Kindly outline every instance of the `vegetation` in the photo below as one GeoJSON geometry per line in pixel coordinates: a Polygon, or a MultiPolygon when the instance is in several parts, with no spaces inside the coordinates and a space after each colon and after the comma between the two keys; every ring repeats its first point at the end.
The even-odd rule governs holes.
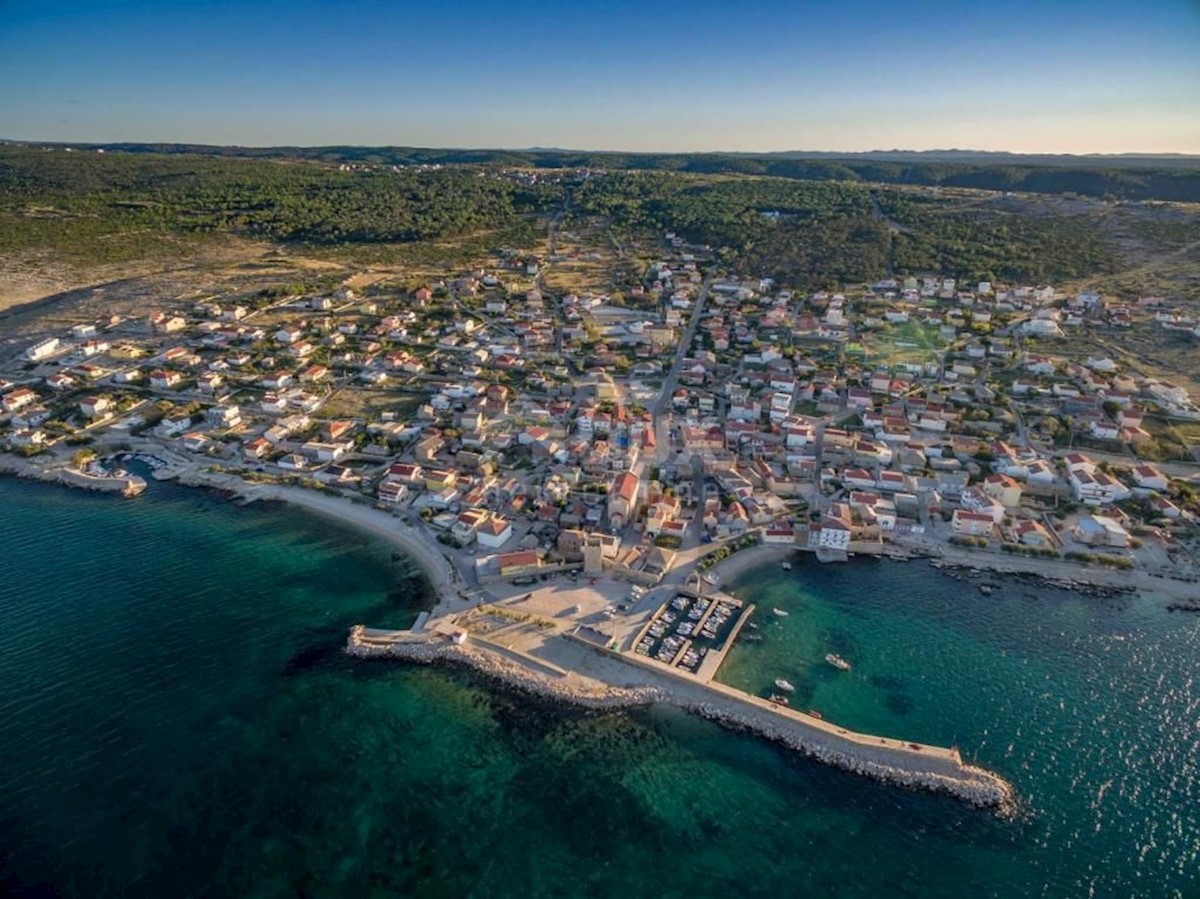
{"type": "Polygon", "coordinates": [[[471,170],[344,172],[310,164],[204,157],[50,152],[17,147],[0,147],[0,250],[51,250],[71,261],[107,262],[149,253],[166,237],[194,239],[207,234],[224,233],[325,246],[435,240],[513,223],[522,213],[541,209],[558,196],[556,187],[522,188],[507,180],[471,170]]]}
{"type": "Polygon", "coordinates": [[[1194,158],[1173,158],[1037,156],[947,151],[928,152],[727,154],[723,153],[668,154],[558,151],[458,150],[387,147],[248,148],[174,144],[134,144],[76,145],[132,153],[207,155],[212,157],[302,160],[332,164],[347,163],[368,166],[481,165],[544,169],[574,168],[768,176],[805,181],[854,181],[1000,191],[1064,194],[1136,200],[1200,201],[1200,170],[1194,158]]]}

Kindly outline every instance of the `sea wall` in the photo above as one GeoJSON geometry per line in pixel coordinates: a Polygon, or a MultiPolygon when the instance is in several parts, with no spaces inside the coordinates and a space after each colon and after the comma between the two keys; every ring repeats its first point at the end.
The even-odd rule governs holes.
{"type": "Polygon", "coordinates": [[[819,730],[807,729],[794,720],[773,717],[770,711],[721,693],[698,699],[698,691],[675,687],[670,683],[633,687],[606,686],[591,687],[575,676],[551,678],[490,651],[456,644],[442,637],[374,639],[363,635],[365,629],[358,625],[351,632],[346,652],[359,658],[392,658],[424,664],[447,663],[467,667],[500,684],[543,699],[565,702],[590,709],[617,709],[659,702],[671,705],[734,730],[750,733],[780,744],[827,765],[902,787],[946,794],[977,807],[995,809],[1003,814],[1014,807],[1012,786],[993,773],[940,756],[921,757],[841,739],[819,730]]]}

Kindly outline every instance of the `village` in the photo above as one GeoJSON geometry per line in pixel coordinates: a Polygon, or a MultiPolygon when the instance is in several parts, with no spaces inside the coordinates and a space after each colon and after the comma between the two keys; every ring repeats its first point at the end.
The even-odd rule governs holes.
{"type": "Polygon", "coordinates": [[[1193,448],[1200,415],[1195,384],[1138,374],[1128,354],[1101,352],[1136,322],[1191,340],[1200,327],[1162,298],[1117,298],[1031,285],[958,284],[945,276],[895,278],[843,292],[802,293],[716,270],[710,251],[669,232],[641,250],[648,261],[618,294],[555,291],[546,275],[586,256],[546,253],[498,250],[489,265],[401,290],[382,281],[305,296],[226,295],[162,303],[144,316],[90,319],[28,345],[0,368],[0,446],[36,465],[68,466],[103,477],[121,452],[168,452],[180,467],[261,483],[295,484],[368,502],[431,535],[479,586],[585,568],[652,587],[673,569],[699,569],[755,543],[813,551],[824,562],[862,555],[972,551],[979,557],[1060,560],[1095,567],[1187,581],[1200,575],[1193,542],[1200,496],[1195,455],[1161,459],[1164,433],[1193,448]]]}

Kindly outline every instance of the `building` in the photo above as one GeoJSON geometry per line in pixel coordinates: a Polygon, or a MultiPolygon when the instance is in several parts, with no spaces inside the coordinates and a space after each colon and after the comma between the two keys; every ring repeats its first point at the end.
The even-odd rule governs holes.
{"type": "Polygon", "coordinates": [[[620,529],[632,520],[637,511],[640,491],[640,481],[632,472],[626,471],[617,476],[610,491],[608,502],[608,513],[610,525],[613,529],[620,529]]]}
{"type": "Polygon", "coordinates": [[[498,549],[511,539],[513,535],[512,523],[507,519],[497,515],[492,515],[476,529],[475,536],[478,543],[481,547],[492,549],[498,549]]]}
{"type": "Polygon", "coordinates": [[[1124,548],[1130,546],[1130,535],[1116,519],[1108,516],[1094,515],[1082,516],[1072,530],[1072,536],[1077,542],[1087,545],[1124,548]]]}
{"type": "Polygon", "coordinates": [[[1019,483],[1011,477],[1005,474],[995,473],[985,479],[982,486],[983,492],[988,496],[998,501],[1006,508],[1015,508],[1020,504],[1022,489],[1019,483]]]}
{"type": "Polygon", "coordinates": [[[991,515],[984,513],[971,511],[964,509],[959,509],[954,512],[952,520],[952,529],[955,536],[982,537],[989,538],[995,525],[995,521],[991,515]]]}
{"type": "Polygon", "coordinates": [[[114,408],[115,404],[112,398],[106,395],[88,397],[80,401],[80,409],[83,414],[89,418],[99,418],[110,412],[114,408]]]}
{"type": "Polygon", "coordinates": [[[32,345],[25,351],[25,355],[28,360],[36,362],[42,361],[54,355],[60,349],[60,340],[56,337],[48,337],[32,345]]]}
{"type": "Polygon", "coordinates": [[[30,388],[21,387],[14,390],[5,395],[0,402],[0,407],[6,412],[15,412],[33,403],[38,400],[38,394],[30,388]]]}
{"type": "Polygon", "coordinates": [[[500,554],[496,560],[498,569],[501,577],[515,577],[536,574],[540,566],[540,559],[536,550],[525,550],[500,554]]]}

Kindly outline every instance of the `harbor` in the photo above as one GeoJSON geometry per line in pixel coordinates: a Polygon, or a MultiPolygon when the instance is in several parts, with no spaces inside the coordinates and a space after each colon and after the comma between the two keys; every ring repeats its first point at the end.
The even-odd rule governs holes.
{"type": "Polygon", "coordinates": [[[630,591],[629,585],[607,576],[579,581],[563,576],[532,591],[513,590],[489,600],[449,597],[406,630],[381,630],[358,625],[351,630],[346,649],[351,656],[459,665],[526,693],[589,708],[618,708],[658,703],[673,706],[737,730],[756,735],[827,764],[888,783],[950,795],[975,806],[1006,812],[1013,806],[1013,788],[999,776],[965,762],[957,749],[855,731],[808,711],[802,711],[719,682],[715,676],[755,611],[755,606],[715,589],[662,587],[646,592],[630,591]]]}

